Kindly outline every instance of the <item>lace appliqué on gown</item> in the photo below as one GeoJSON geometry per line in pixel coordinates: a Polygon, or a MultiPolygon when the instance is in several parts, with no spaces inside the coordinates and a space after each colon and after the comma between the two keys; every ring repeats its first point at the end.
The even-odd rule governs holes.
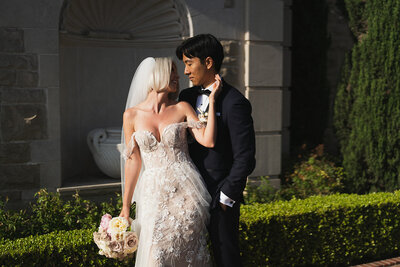
{"type": "Polygon", "coordinates": [[[191,121],[169,124],[160,135],[160,142],[150,131],[138,131],[133,134],[123,153],[124,158],[129,158],[133,152],[135,140],[140,149],[144,170],[139,180],[135,190],[140,190],[136,208],[137,210],[136,217],[139,228],[139,243],[136,260],[136,266],[210,266],[210,259],[206,239],[206,227],[209,217],[209,205],[211,198],[199,173],[189,156],[186,136],[188,127],[197,128],[204,127],[204,123],[191,121]]]}

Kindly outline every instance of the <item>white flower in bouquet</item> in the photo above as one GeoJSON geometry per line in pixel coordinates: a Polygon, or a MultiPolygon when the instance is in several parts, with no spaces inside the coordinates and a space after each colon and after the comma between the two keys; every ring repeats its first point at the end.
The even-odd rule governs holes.
{"type": "Polygon", "coordinates": [[[126,232],[126,231],[130,225],[128,221],[123,217],[115,217],[111,219],[108,226],[107,233],[108,233],[117,240],[121,240],[124,232],[126,232]]]}

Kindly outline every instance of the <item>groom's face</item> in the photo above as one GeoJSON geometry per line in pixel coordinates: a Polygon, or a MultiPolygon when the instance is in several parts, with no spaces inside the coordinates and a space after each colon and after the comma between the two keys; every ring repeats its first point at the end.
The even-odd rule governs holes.
{"type": "Polygon", "coordinates": [[[194,86],[198,86],[202,85],[206,82],[207,74],[207,70],[208,70],[206,65],[201,63],[200,59],[197,57],[189,58],[184,55],[183,56],[183,61],[185,65],[185,67],[184,74],[187,75],[194,86]]]}

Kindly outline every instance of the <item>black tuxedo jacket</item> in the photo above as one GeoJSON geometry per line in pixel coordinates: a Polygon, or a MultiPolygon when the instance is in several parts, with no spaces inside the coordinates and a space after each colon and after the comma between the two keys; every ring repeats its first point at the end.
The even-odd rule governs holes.
{"type": "MultiPolygon", "coordinates": [[[[247,177],[255,168],[255,136],[253,122],[251,115],[252,108],[250,102],[236,89],[222,79],[222,90],[217,98],[216,103],[217,138],[216,143],[214,148],[207,148],[199,144],[195,141],[189,143],[189,151],[191,157],[204,179],[212,198],[211,208],[215,208],[219,202],[220,191],[235,201],[243,202],[243,192],[246,185],[247,177]]],[[[198,95],[199,86],[195,86],[184,90],[180,93],[179,100],[189,102],[196,111],[196,103],[198,95]]]]}

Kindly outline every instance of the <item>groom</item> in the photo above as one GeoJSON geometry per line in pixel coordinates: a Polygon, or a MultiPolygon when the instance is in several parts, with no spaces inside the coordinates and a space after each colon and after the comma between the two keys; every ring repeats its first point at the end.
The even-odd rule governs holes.
{"type": "MultiPolygon", "coordinates": [[[[238,242],[239,230],[240,202],[243,202],[243,193],[248,175],[252,172],[255,166],[255,137],[250,102],[236,89],[222,79],[222,89],[216,101],[217,135],[215,148],[206,148],[195,142],[189,145],[190,154],[206,183],[208,190],[212,197],[210,222],[209,229],[215,259],[218,266],[227,266],[231,267],[242,266],[238,242]]],[[[185,65],[184,75],[188,75],[194,86],[184,90],[180,93],[179,100],[189,102],[197,112],[208,112],[208,96],[213,87],[215,80],[215,75],[219,73],[224,56],[222,45],[212,34],[200,34],[184,41],[176,50],[176,55],[185,65]]]]}

